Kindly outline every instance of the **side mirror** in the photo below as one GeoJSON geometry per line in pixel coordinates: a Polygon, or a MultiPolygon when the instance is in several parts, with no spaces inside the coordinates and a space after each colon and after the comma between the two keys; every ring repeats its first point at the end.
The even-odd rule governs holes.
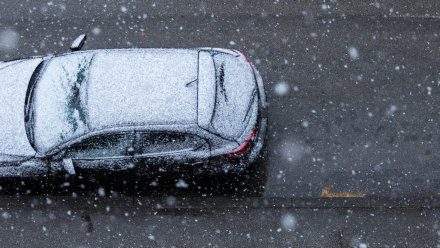
{"type": "Polygon", "coordinates": [[[71,51],[76,51],[81,50],[86,40],[87,36],[84,34],[82,34],[78,36],[72,43],[70,47],[71,51]]]}
{"type": "Polygon", "coordinates": [[[70,158],[67,158],[63,159],[62,163],[65,170],[71,175],[75,175],[76,173],[74,168],[72,159],[70,158]]]}

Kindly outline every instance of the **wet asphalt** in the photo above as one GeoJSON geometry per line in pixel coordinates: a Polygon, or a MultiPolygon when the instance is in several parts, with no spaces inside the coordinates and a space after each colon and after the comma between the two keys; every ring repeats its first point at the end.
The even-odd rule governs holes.
{"type": "Polygon", "coordinates": [[[70,247],[236,247],[238,243],[244,247],[431,247],[438,246],[438,201],[440,181],[440,133],[438,128],[440,83],[440,5],[435,1],[381,1],[377,2],[355,1],[348,3],[329,1],[239,1],[233,2],[155,1],[83,1],[79,3],[60,1],[19,2],[2,0],[0,4],[0,59],[5,59],[68,52],[71,41],[83,32],[89,35],[84,49],[155,47],[222,47],[242,50],[258,68],[264,80],[269,103],[269,124],[266,186],[262,197],[256,197],[245,192],[219,190],[210,179],[196,179],[195,186],[188,189],[175,189],[173,178],[156,187],[138,188],[143,182],[123,184],[114,187],[108,178],[104,183],[91,182],[85,187],[80,183],[65,191],[62,183],[51,187],[62,187],[62,191],[32,186],[7,184],[18,190],[4,191],[0,205],[2,212],[0,242],[26,247],[52,245],[70,247]]]}

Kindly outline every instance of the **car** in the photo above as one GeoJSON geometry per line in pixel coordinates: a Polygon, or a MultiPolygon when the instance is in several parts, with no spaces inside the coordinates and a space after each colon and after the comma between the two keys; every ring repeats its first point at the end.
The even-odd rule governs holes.
{"type": "Polygon", "coordinates": [[[0,177],[28,177],[46,175],[74,175],[79,172],[132,171],[141,176],[155,171],[174,172],[185,171],[210,174],[237,173],[249,170],[260,155],[263,148],[267,125],[267,104],[262,78],[253,64],[241,53],[235,50],[214,48],[174,49],[113,49],[91,50],[23,59],[0,63],[0,97],[2,101],[0,108],[0,126],[2,130],[0,138],[0,177]]]}

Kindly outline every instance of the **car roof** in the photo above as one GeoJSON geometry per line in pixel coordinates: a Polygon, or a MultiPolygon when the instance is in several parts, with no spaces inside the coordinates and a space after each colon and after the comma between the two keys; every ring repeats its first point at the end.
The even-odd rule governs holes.
{"type": "Polygon", "coordinates": [[[205,49],[125,49],[91,50],[46,57],[45,69],[38,81],[33,99],[34,106],[33,117],[33,144],[39,152],[44,152],[71,139],[77,138],[91,132],[112,128],[142,126],[148,127],[157,126],[186,125],[196,125],[202,129],[208,129],[215,106],[215,99],[216,89],[214,64],[209,52],[205,49]]]}
{"type": "Polygon", "coordinates": [[[197,105],[198,51],[183,49],[137,49],[135,50],[108,50],[96,51],[89,69],[89,77],[87,81],[87,100],[88,126],[93,130],[116,126],[147,125],[197,124],[197,105]]]}

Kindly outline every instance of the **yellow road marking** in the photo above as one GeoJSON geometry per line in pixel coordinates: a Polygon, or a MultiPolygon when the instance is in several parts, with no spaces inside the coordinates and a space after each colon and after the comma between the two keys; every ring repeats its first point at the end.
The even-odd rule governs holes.
{"type": "Polygon", "coordinates": [[[365,196],[366,195],[360,192],[333,192],[331,191],[331,187],[323,187],[321,191],[320,197],[327,198],[364,198],[365,196]]]}

